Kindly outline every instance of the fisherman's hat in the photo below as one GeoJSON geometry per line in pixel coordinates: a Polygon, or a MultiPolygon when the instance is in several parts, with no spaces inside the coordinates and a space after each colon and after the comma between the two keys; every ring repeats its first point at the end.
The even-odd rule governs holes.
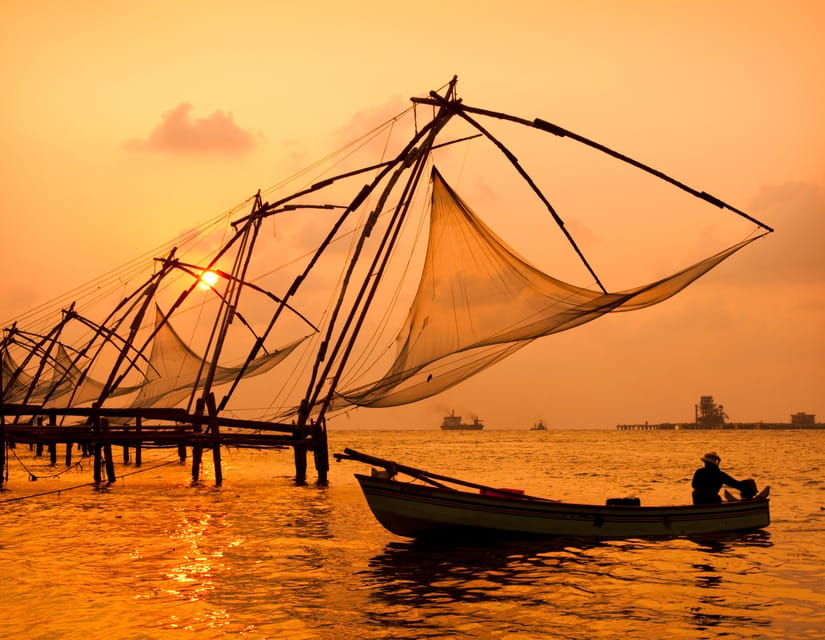
{"type": "Polygon", "coordinates": [[[714,452],[710,452],[702,456],[701,460],[718,466],[720,464],[721,460],[720,456],[714,452]]]}

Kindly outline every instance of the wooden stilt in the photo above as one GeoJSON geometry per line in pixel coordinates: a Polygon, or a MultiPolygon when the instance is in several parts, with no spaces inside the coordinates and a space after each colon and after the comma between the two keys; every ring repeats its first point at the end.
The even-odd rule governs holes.
{"type": "Polygon", "coordinates": [[[141,416],[137,416],[136,419],[137,443],[135,447],[135,466],[139,468],[142,464],[142,438],[141,434],[142,430],[142,421],[141,416]]]}
{"type": "MultiPolygon", "coordinates": [[[[305,446],[300,446],[297,442],[293,446],[295,470],[295,482],[299,484],[304,484],[306,481],[307,457],[307,452],[305,446]]],[[[303,439],[298,436],[302,435],[302,430],[295,429],[294,436],[296,440],[303,439]]]]}
{"type": "Polygon", "coordinates": [[[313,456],[319,484],[328,484],[329,459],[327,436],[325,419],[313,426],[313,456]]]}
{"type": "MultiPolygon", "coordinates": [[[[57,461],[57,446],[56,442],[52,442],[54,443],[49,443],[48,447],[50,460],[50,466],[55,466],[57,461]]],[[[56,426],[56,416],[53,414],[49,416],[49,426],[56,426]]],[[[38,417],[38,424],[42,424],[43,419],[38,417]]]]}
{"type": "Polygon", "coordinates": [[[192,465],[191,469],[192,477],[192,482],[196,484],[199,480],[199,476],[202,457],[202,449],[199,445],[192,448],[192,465]]]}
{"type": "Polygon", "coordinates": [[[215,474],[215,482],[216,486],[221,486],[223,478],[222,473],[222,467],[220,445],[216,443],[213,447],[213,462],[215,474]]]}
{"type": "Polygon", "coordinates": [[[73,447],[73,442],[66,442],[65,461],[65,466],[69,467],[72,463],[73,447]]]}
{"type": "Polygon", "coordinates": [[[93,468],[94,480],[95,484],[100,484],[102,481],[101,444],[96,441],[93,445],[93,453],[94,457],[93,468]]]}
{"type": "MultiPolygon", "coordinates": [[[[0,487],[2,487],[5,481],[6,459],[6,449],[5,426],[5,412],[0,413],[0,487]]],[[[3,374],[2,370],[0,370],[0,399],[4,398],[3,374]]]]}
{"type": "Polygon", "coordinates": [[[212,452],[216,486],[222,486],[222,472],[219,424],[217,420],[217,410],[214,395],[211,391],[206,399],[206,405],[209,418],[209,431],[212,436],[212,452]]]}
{"type": "Polygon", "coordinates": [[[3,486],[5,479],[6,457],[5,423],[4,419],[0,415],[0,487],[3,486]]]}
{"type": "Polygon", "coordinates": [[[108,483],[112,484],[116,481],[116,477],[111,443],[108,437],[108,431],[109,423],[107,418],[100,419],[101,429],[104,439],[104,453],[106,474],[108,483]]]}
{"type": "MultiPolygon", "coordinates": [[[[192,479],[193,483],[197,483],[199,479],[200,468],[202,459],[202,448],[199,444],[192,447],[192,479]]],[[[195,413],[198,417],[196,421],[193,422],[193,433],[197,434],[202,433],[202,426],[200,419],[203,414],[204,408],[204,403],[202,398],[197,400],[195,413]]]]}
{"type": "Polygon", "coordinates": [[[93,426],[93,430],[95,437],[92,446],[94,459],[93,466],[94,480],[95,484],[100,484],[102,481],[102,466],[101,451],[102,447],[101,440],[101,418],[97,415],[92,416],[93,426]]]}
{"type": "Polygon", "coordinates": [[[104,446],[104,452],[105,466],[107,477],[107,481],[111,484],[116,482],[116,477],[112,449],[112,445],[107,442],[104,446]]]}

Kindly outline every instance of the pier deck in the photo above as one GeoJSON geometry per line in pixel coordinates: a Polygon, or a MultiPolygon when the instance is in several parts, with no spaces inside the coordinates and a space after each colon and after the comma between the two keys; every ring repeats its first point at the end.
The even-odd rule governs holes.
{"type": "Polygon", "coordinates": [[[329,465],[325,424],[312,424],[305,426],[222,417],[214,409],[214,402],[205,402],[193,414],[181,409],[145,409],[77,408],[49,409],[36,406],[0,404],[0,486],[5,476],[6,464],[5,445],[27,444],[47,447],[53,464],[57,464],[57,444],[65,445],[65,464],[70,466],[75,445],[94,458],[95,482],[102,482],[104,464],[108,482],[115,481],[113,446],[124,446],[124,459],[128,459],[128,448],[134,448],[136,465],[141,463],[141,448],[146,447],[178,447],[182,461],[186,459],[186,448],[191,449],[193,482],[198,480],[204,449],[212,452],[216,484],[222,483],[221,448],[227,446],[266,449],[293,448],[297,482],[306,480],[307,452],[312,450],[319,482],[326,482],[329,465]]]}

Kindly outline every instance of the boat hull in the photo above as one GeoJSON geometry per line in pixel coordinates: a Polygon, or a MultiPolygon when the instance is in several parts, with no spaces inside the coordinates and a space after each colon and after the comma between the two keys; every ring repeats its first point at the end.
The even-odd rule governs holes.
{"type": "Polygon", "coordinates": [[[527,498],[486,495],[427,486],[356,474],[370,509],[381,524],[391,532],[401,536],[416,538],[440,535],[446,532],[471,530],[495,534],[538,536],[561,536],[611,538],[678,536],[759,529],[770,525],[769,499],[728,502],[708,505],[654,506],[607,506],[567,503],[527,498]]]}
{"type": "Polygon", "coordinates": [[[473,431],[478,430],[483,430],[483,425],[477,424],[462,424],[458,426],[450,426],[442,425],[440,429],[449,431],[454,430],[469,430],[473,431]]]}

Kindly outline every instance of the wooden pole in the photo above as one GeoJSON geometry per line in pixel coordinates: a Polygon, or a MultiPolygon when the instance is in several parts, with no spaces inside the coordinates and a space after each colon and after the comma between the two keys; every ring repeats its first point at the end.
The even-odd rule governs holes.
{"type": "Polygon", "coordinates": [[[101,446],[97,441],[93,445],[94,458],[93,465],[93,471],[94,483],[98,485],[102,482],[102,475],[101,452],[101,446]]]}
{"type": "Polygon", "coordinates": [[[142,417],[137,415],[136,419],[137,441],[135,448],[135,466],[139,468],[142,464],[142,438],[141,434],[142,428],[142,417]]]}
{"type": "Polygon", "coordinates": [[[199,480],[199,475],[202,457],[202,448],[199,446],[193,446],[192,451],[192,465],[191,469],[192,477],[192,482],[196,484],[199,480]]]}
{"type": "MultiPolygon", "coordinates": [[[[498,492],[502,490],[487,485],[483,485],[426,471],[369,455],[345,447],[343,454],[333,454],[338,461],[345,459],[357,461],[376,466],[384,467],[392,476],[399,472],[406,474],[438,487],[449,488],[438,480],[477,489],[498,492]]],[[[551,502],[557,501],[526,494],[519,494],[519,496],[527,499],[551,502]]]]}
{"type": "MultiPolygon", "coordinates": [[[[5,424],[5,411],[0,411],[0,487],[3,486],[5,479],[6,455],[5,424]]],[[[2,366],[0,366],[0,405],[2,405],[5,391],[4,390],[2,366]]],[[[0,352],[0,358],[2,358],[2,352],[0,352]]]]}
{"type": "Polygon", "coordinates": [[[300,427],[296,427],[293,431],[293,436],[296,442],[293,446],[295,470],[295,482],[298,484],[304,484],[306,481],[307,457],[306,447],[298,445],[297,440],[304,440],[304,429],[300,427]]]}
{"type": "Polygon", "coordinates": [[[206,399],[206,404],[209,421],[209,431],[212,436],[212,452],[216,486],[221,486],[223,477],[222,474],[222,469],[220,445],[220,435],[215,398],[214,393],[210,391],[206,399]]]}
{"type": "MultiPolygon", "coordinates": [[[[48,445],[50,460],[50,466],[55,466],[57,461],[57,446],[56,442],[53,442],[48,445]]],[[[49,417],[49,425],[52,427],[56,427],[56,415],[52,413],[49,417]]]]}
{"type": "MultiPolygon", "coordinates": [[[[202,457],[202,448],[199,444],[192,447],[192,479],[193,483],[197,483],[199,480],[199,476],[202,457]]],[[[192,425],[193,433],[197,434],[202,433],[201,417],[203,414],[204,406],[204,402],[202,398],[199,398],[196,403],[196,418],[192,425]]]]}
{"type": "Polygon", "coordinates": [[[319,484],[327,484],[328,480],[329,462],[327,434],[325,420],[324,418],[313,426],[313,456],[319,484]]]}
{"type": "MultiPolygon", "coordinates": [[[[5,479],[6,455],[5,425],[5,416],[0,413],[0,487],[3,486],[5,479]]],[[[0,387],[0,393],[2,390],[0,387]]]]}
{"type": "Polygon", "coordinates": [[[101,419],[101,429],[104,434],[105,439],[104,442],[105,466],[108,483],[113,484],[116,480],[111,442],[108,437],[109,420],[105,417],[101,419]]]}
{"type": "Polygon", "coordinates": [[[101,458],[100,425],[101,419],[99,415],[95,415],[92,417],[93,423],[92,421],[93,432],[95,437],[92,443],[93,455],[93,474],[95,484],[100,484],[102,480],[102,476],[101,469],[102,469],[101,458]]]}

